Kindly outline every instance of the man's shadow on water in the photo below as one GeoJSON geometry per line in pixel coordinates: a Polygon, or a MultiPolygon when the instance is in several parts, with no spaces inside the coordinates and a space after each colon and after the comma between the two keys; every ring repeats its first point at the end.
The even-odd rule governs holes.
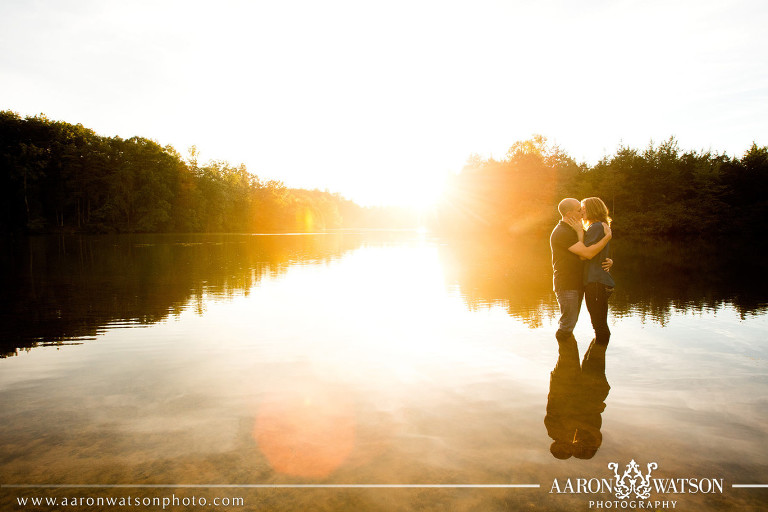
{"type": "Polygon", "coordinates": [[[610,389],[605,374],[605,356],[607,345],[596,344],[593,339],[580,365],[578,348],[576,339],[572,336],[559,344],[559,356],[555,367],[551,373],[550,388],[544,422],[549,435],[553,440],[549,450],[557,459],[567,459],[572,456],[581,459],[592,459],[602,442],[601,427],[605,401],[610,389]]]}

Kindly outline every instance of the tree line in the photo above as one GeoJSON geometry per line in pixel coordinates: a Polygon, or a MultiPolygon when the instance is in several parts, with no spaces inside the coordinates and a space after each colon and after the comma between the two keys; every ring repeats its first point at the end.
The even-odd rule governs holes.
{"type": "MultiPolygon", "coordinates": [[[[325,191],[288,188],[280,181],[260,179],[242,165],[234,166],[225,161],[198,162],[195,148],[185,160],[175,149],[141,137],[103,137],[80,125],[48,120],[44,115],[22,118],[12,111],[0,111],[0,232],[309,232],[348,227],[415,227],[416,220],[408,210],[388,208],[364,208],[339,195],[325,191]]],[[[562,197],[602,197],[611,211],[617,233],[672,236],[731,231],[743,236],[760,232],[762,219],[768,212],[768,146],[753,144],[741,159],[709,151],[682,151],[674,137],[641,150],[625,146],[591,166],[576,161],[541,135],[514,143],[502,160],[471,155],[461,172],[451,178],[443,198],[428,219],[430,227],[444,233],[507,233],[513,235],[548,231],[558,217],[555,206],[562,197]]]]}
{"type": "Polygon", "coordinates": [[[140,137],[123,138],[101,136],[81,125],[49,120],[44,115],[22,118],[12,111],[0,111],[0,232],[309,232],[348,227],[382,227],[383,223],[406,227],[410,220],[401,212],[376,208],[365,208],[339,195],[325,191],[288,188],[281,181],[261,179],[241,165],[234,166],[225,161],[198,162],[196,148],[191,148],[189,158],[185,159],[171,146],[140,137]]]}
{"type": "Polygon", "coordinates": [[[768,146],[759,147],[754,142],[741,159],[713,152],[683,151],[673,137],[657,145],[652,143],[643,150],[622,146],[612,155],[603,157],[594,167],[576,162],[559,148],[548,143],[546,137],[534,136],[531,140],[516,142],[502,160],[483,159],[476,155],[471,156],[460,173],[452,178],[444,200],[433,219],[433,227],[444,232],[505,232],[513,235],[551,230],[558,217],[556,206],[560,199],[567,197],[581,198],[596,196],[604,200],[615,221],[614,230],[626,234],[675,236],[730,232],[742,236],[761,232],[763,220],[768,212],[768,146]]]}

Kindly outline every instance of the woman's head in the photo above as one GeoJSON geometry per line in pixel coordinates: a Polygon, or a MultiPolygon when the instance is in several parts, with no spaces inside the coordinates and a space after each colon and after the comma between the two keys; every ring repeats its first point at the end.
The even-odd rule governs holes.
{"type": "Polygon", "coordinates": [[[610,225],[612,220],[608,214],[609,212],[607,207],[601,199],[597,197],[591,197],[582,200],[581,203],[584,213],[584,219],[587,224],[592,224],[596,222],[604,222],[610,225]]]}

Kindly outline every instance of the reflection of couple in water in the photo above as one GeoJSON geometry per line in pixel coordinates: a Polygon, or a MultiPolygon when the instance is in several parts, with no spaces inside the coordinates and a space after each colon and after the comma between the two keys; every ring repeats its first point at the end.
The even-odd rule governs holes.
{"type": "Polygon", "coordinates": [[[548,433],[553,440],[550,450],[555,457],[565,459],[573,456],[584,459],[593,457],[603,440],[600,431],[602,421],[601,414],[605,407],[604,401],[610,388],[605,376],[605,353],[610,337],[607,321],[608,301],[615,284],[609,271],[613,263],[607,256],[612,235],[607,207],[601,199],[592,197],[580,201],[569,198],[562,200],[557,207],[562,219],[553,230],[550,240],[554,278],[554,289],[561,312],[556,338],[559,346],[558,361],[551,375],[550,390],[545,421],[548,433]],[[573,335],[583,300],[587,303],[595,336],[580,366],[577,342],[573,335]]]}
{"type": "Polygon", "coordinates": [[[601,416],[610,387],[605,376],[605,353],[607,345],[599,344],[593,340],[580,366],[578,347],[575,339],[571,337],[559,343],[559,355],[557,363],[551,374],[550,387],[546,411],[545,424],[549,436],[554,440],[550,447],[550,451],[556,458],[566,459],[572,456],[583,459],[591,459],[602,443],[602,435],[600,431],[602,420],[601,416]]]}

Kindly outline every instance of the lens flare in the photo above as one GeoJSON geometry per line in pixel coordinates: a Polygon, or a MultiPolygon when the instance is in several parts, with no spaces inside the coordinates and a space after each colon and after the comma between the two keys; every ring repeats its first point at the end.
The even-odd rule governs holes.
{"type": "Polygon", "coordinates": [[[347,460],[355,445],[356,423],[352,404],[341,391],[313,382],[300,388],[275,391],[266,396],[259,408],[254,425],[253,436],[259,448],[275,471],[286,475],[315,478],[327,477],[347,460]]]}

